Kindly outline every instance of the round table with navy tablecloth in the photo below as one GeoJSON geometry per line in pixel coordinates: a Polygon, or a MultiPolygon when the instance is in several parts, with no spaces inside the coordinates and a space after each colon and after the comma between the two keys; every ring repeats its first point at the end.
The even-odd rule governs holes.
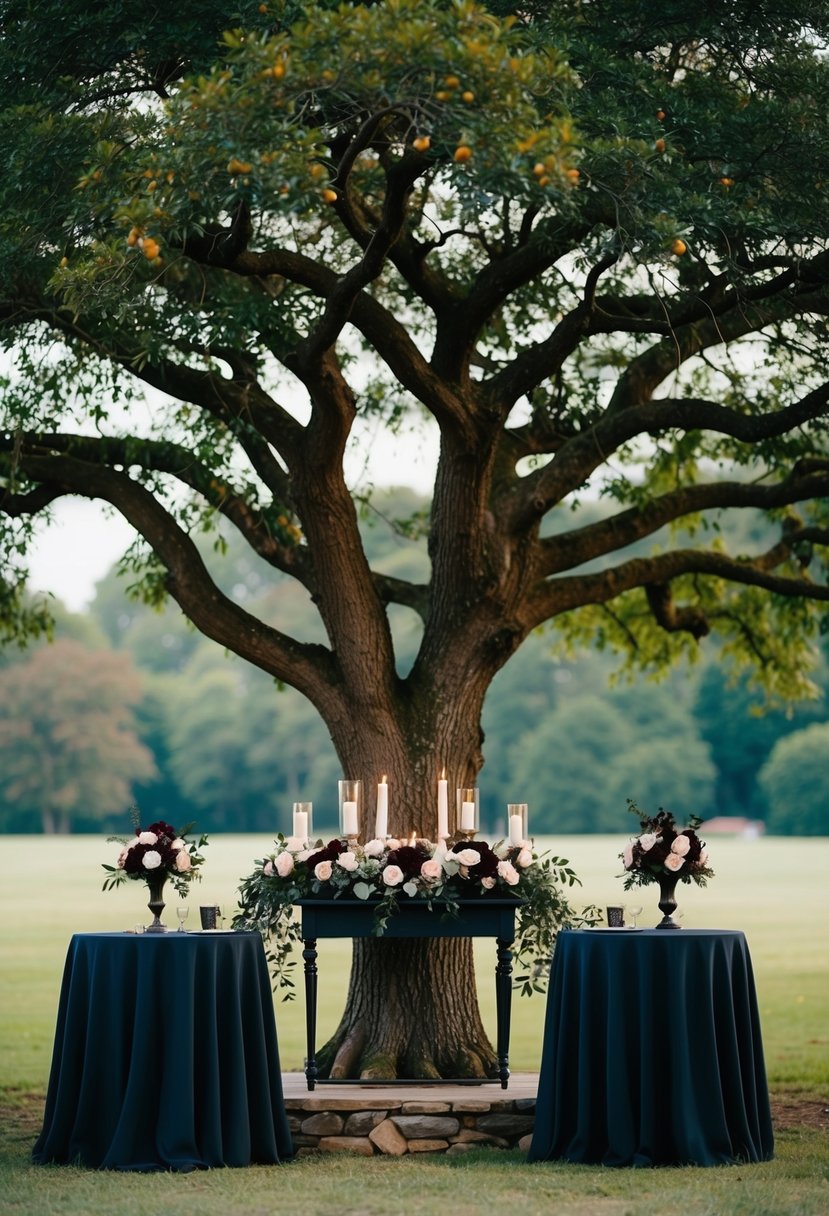
{"type": "Polygon", "coordinates": [[[72,936],[64,972],[43,1128],[32,1152],[35,1163],[75,1163],[90,1167],[146,1171],[162,1169],[178,1170],[281,1162],[293,1152],[284,1106],[270,983],[262,940],[258,933],[168,933],[161,934],[85,933],[72,936]]]}
{"type": "Polygon", "coordinates": [[[534,1134],[528,1157],[529,1161],[557,1160],[614,1166],[694,1164],[703,1166],[769,1160],[773,1154],[773,1137],[756,995],[748,946],[742,932],[719,930],[640,930],[564,931],[558,936],[550,980],[534,1134]]]}

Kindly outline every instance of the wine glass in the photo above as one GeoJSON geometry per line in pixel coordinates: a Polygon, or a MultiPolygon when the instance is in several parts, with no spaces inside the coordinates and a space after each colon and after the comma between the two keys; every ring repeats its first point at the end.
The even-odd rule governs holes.
{"type": "Polygon", "coordinates": [[[632,920],[632,928],[636,930],[637,924],[637,919],[642,913],[644,908],[640,905],[635,906],[628,906],[628,912],[630,913],[632,920]]]}
{"type": "Polygon", "coordinates": [[[187,920],[189,913],[189,909],[188,905],[179,905],[176,910],[176,914],[179,922],[178,932],[185,932],[185,921],[187,920]]]}

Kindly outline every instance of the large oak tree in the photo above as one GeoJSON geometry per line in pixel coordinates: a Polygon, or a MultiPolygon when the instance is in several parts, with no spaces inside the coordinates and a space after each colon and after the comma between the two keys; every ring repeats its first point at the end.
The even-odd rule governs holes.
{"type": "MultiPolygon", "coordinates": [[[[532,630],[553,622],[565,638],[618,646],[635,667],[658,669],[715,634],[736,665],[751,663],[772,693],[786,699],[807,691],[810,645],[826,605],[829,216],[827,4],[819,3],[566,0],[520,4],[409,0],[339,6],[330,3],[188,4],[148,15],[138,6],[7,2],[1,7],[0,323],[9,352],[0,438],[0,515],[7,554],[2,598],[8,630],[26,633],[41,620],[21,591],[29,525],[66,494],[97,498],[123,514],[144,541],[131,558],[145,596],[172,596],[200,631],[306,695],[326,721],[346,775],[390,776],[393,829],[433,833],[435,778],[445,765],[452,785],[472,781],[482,764],[481,707],[489,683],[532,630]],[[369,568],[343,463],[358,418],[394,426],[407,410],[422,411],[440,431],[440,452],[428,529],[429,580],[415,584],[369,568]],[[303,586],[327,640],[293,637],[218,589],[192,538],[222,516],[264,563],[303,586]],[[729,553],[717,534],[723,513],[759,511],[780,524],[774,545],[729,553]],[[411,669],[398,671],[389,613],[396,605],[418,614],[423,634],[411,669]],[[601,493],[612,508],[582,520],[580,502],[601,493]]],[[[350,1007],[330,1049],[336,1072],[356,1074],[380,1059],[405,1072],[487,1073],[493,1060],[473,1001],[469,942],[398,949],[390,969],[383,943],[357,943],[350,1007]]]]}

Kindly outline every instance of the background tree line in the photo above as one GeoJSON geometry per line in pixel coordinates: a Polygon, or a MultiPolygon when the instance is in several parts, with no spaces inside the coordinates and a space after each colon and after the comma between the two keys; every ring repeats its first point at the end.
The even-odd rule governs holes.
{"type": "MultiPolygon", "coordinates": [[[[324,725],[311,705],[290,688],[274,699],[272,679],[199,636],[173,604],[157,611],[123,596],[130,555],[99,584],[94,601],[84,615],[59,611],[56,642],[0,653],[0,829],[7,832],[127,830],[127,808],[132,797],[148,812],[211,830],[274,832],[287,829],[293,799],[313,800],[318,824],[334,825],[339,767],[324,725]]],[[[829,827],[829,674],[824,655],[818,662],[816,700],[763,711],[763,697],[744,682],[730,683],[712,643],[695,666],[675,669],[659,682],[613,680],[619,662],[596,648],[567,656],[557,651],[554,632],[534,634],[492,684],[484,714],[486,764],[481,777],[482,816],[490,832],[498,830],[507,801],[528,800],[535,833],[624,832],[626,796],[651,809],[661,804],[708,817],[721,814],[763,819],[770,831],[785,834],[825,834],[829,827]]],[[[371,560],[387,574],[416,579],[424,574],[427,560],[417,525],[429,505],[407,489],[383,493],[364,514],[363,528],[371,560]]],[[[223,586],[264,618],[314,641],[308,622],[313,620],[300,588],[279,577],[265,586],[241,544],[220,552],[205,546],[205,556],[223,586]]],[[[402,668],[413,658],[419,632],[415,615],[400,607],[394,620],[402,668]]]]}

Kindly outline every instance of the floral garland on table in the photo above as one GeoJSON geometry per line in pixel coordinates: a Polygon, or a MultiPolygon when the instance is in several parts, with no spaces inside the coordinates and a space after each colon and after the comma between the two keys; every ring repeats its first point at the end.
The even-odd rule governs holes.
{"type": "Polygon", "coordinates": [[[537,854],[528,842],[518,846],[499,841],[493,848],[483,841],[463,841],[450,845],[418,839],[413,842],[372,840],[364,845],[351,846],[338,839],[308,847],[307,842],[279,834],[273,854],[255,863],[257,869],[240,883],[239,911],[232,922],[235,928],[258,929],[265,939],[276,986],[286,989],[283,1000],[293,999],[291,946],[301,941],[301,927],[292,905],[304,898],[343,898],[371,901],[374,911],[374,935],[382,935],[389,920],[406,899],[422,900],[437,914],[458,916],[460,900],[510,897],[519,900],[513,956],[522,973],[514,981],[524,994],[544,990],[546,973],[559,928],[597,921],[592,907],[576,914],[559,887],[581,884],[566,859],[537,854]]]}
{"type": "Polygon", "coordinates": [[[697,830],[704,820],[691,814],[687,828],[679,828],[673,815],[661,808],[654,818],[643,813],[633,799],[627,799],[628,810],[639,817],[641,834],[627,845],[621,855],[626,874],[624,884],[625,890],[658,882],[660,875],[672,874],[685,883],[694,882],[703,887],[714,874],[708,863],[708,852],[704,841],[700,839],[697,830]]]}
{"type": "Polygon", "coordinates": [[[157,821],[142,829],[135,810],[133,816],[135,835],[131,838],[113,836],[106,838],[111,842],[119,843],[121,848],[115,865],[101,865],[108,875],[103,884],[103,891],[112,889],[129,880],[140,880],[149,883],[170,878],[178,895],[186,895],[191,881],[202,879],[198,870],[205,860],[200,850],[208,844],[208,837],[202,834],[197,843],[186,840],[186,834],[193,826],[189,824],[179,832],[164,821],[157,821]]]}

